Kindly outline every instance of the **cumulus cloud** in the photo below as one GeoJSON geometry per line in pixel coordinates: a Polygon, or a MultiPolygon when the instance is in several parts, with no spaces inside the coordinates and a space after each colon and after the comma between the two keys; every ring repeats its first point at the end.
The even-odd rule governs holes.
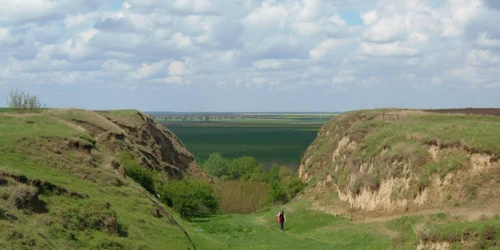
{"type": "Polygon", "coordinates": [[[361,16],[362,19],[365,25],[370,25],[374,23],[378,18],[378,15],[376,10],[373,10],[366,13],[362,13],[361,16]]]}
{"type": "Polygon", "coordinates": [[[152,64],[143,63],[135,72],[131,72],[129,75],[130,78],[138,80],[150,78],[154,76],[160,72],[160,71],[164,70],[167,64],[167,61],[159,61],[161,62],[150,63],[152,64]]]}
{"type": "Polygon", "coordinates": [[[311,58],[316,59],[320,59],[337,48],[348,43],[349,41],[345,39],[337,39],[331,38],[327,40],[322,42],[311,49],[309,55],[310,53],[311,58]]]}
{"type": "Polygon", "coordinates": [[[476,40],[478,45],[486,47],[500,47],[500,39],[497,39],[489,38],[487,32],[483,32],[476,40]]]}
{"type": "Polygon", "coordinates": [[[254,67],[260,70],[266,70],[277,69],[281,68],[281,64],[278,60],[272,59],[268,59],[270,60],[261,60],[254,62],[253,63],[254,67]]]}
{"type": "Polygon", "coordinates": [[[82,83],[91,83],[117,89],[139,89],[161,93],[152,89],[172,87],[177,91],[197,91],[203,87],[212,94],[220,94],[221,90],[246,92],[251,87],[262,95],[285,91],[297,96],[308,94],[316,96],[327,95],[333,88],[356,94],[362,89],[378,87],[390,89],[394,86],[440,88],[452,88],[459,83],[476,88],[499,88],[497,77],[500,70],[500,32],[496,19],[500,11],[496,0],[444,0],[439,2],[416,0],[401,1],[393,0],[353,0],[339,1],[317,0],[249,0],[233,1],[211,0],[127,0],[111,8],[109,2],[92,0],[36,0],[24,1],[6,0],[0,9],[0,57],[1,86],[28,86],[34,84],[51,86],[61,84],[86,88],[82,83]]]}
{"type": "Polygon", "coordinates": [[[400,44],[400,42],[385,43],[381,44],[375,43],[367,43],[365,42],[360,45],[359,49],[362,54],[372,56],[416,56],[419,52],[417,49],[405,47],[400,44]]]}

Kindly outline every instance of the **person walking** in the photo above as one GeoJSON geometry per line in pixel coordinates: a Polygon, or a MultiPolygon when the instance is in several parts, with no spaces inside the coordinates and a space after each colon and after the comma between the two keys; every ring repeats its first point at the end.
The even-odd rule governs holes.
{"type": "Polygon", "coordinates": [[[286,217],[283,209],[282,208],[278,215],[278,217],[280,225],[281,232],[285,231],[284,230],[284,222],[286,221],[286,217]]]}

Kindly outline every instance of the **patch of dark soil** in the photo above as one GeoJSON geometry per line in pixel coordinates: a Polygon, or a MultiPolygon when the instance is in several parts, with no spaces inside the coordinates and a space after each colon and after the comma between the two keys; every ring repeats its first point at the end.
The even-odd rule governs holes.
{"type": "Polygon", "coordinates": [[[104,128],[103,128],[100,126],[90,123],[89,122],[77,119],[72,119],[70,120],[85,128],[93,137],[98,136],[97,135],[108,131],[104,128]]]}
{"type": "Polygon", "coordinates": [[[0,186],[4,186],[8,185],[8,180],[3,178],[0,178],[0,186]]]}
{"type": "Polygon", "coordinates": [[[160,213],[162,212],[157,208],[153,208],[150,212],[151,215],[156,218],[161,218],[164,216],[160,213]]]}
{"type": "Polygon", "coordinates": [[[91,151],[94,147],[94,145],[90,144],[86,144],[79,142],[81,141],[75,140],[71,140],[67,142],[67,147],[71,149],[77,150],[81,150],[88,154],[91,154],[91,151]]]}
{"type": "Polygon", "coordinates": [[[36,187],[38,190],[38,194],[51,195],[63,195],[75,198],[84,199],[90,196],[76,192],[69,191],[64,188],[49,182],[43,180],[37,179],[33,180],[29,180],[26,176],[13,174],[4,171],[0,173],[0,177],[7,177],[11,178],[17,182],[20,183],[36,187]]]}
{"type": "Polygon", "coordinates": [[[12,200],[13,198],[15,207],[20,210],[23,209],[27,209],[33,212],[38,213],[44,213],[48,211],[46,207],[46,203],[38,198],[38,193],[35,191],[31,189],[19,187],[12,195],[11,193],[11,198],[12,200]]]}
{"type": "MultiPolygon", "coordinates": [[[[12,221],[16,221],[18,218],[14,215],[10,214],[12,213],[4,212],[3,215],[5,219],[12,221]]],[[[1,217],[0,219],[2,219],[1,217]]]]}

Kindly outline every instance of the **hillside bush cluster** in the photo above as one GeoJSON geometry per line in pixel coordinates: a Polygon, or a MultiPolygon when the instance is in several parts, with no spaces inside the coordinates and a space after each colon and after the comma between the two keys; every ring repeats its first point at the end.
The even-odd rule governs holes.
{"type": "Polygon", "coordinates": [[[158,196],[163,203],[177,211],[184,218],[204,216],[216,213],[220,210],[225,213],[249,213],[254,212],[271,203],[283,203],[289,201],[303,189],[304,185],[293,171],[283,166],[275,165],[266,171],[253,157],[246,156],[234,159],[226,159],[218,153],[211,155],[202,168],[216,181],[214,186],[201,180],[189,179],[166,181],[159,180],[158,173],[141,166],[138,160],[131,153],[121,152],[118,157],[125,170],[125,174],[139,184],[150,193],[158,196]]]}
{"type": "Polygon", "coordinates": [[[197,216],[203,216],[216,213],[220,207],[211,185],[200,180],[185,179],[180,181],[175,180],[171,181],[163,181],[159,180],[158,175],[152,170],[147,169],[141,166],[138,160],[131,154],[127,152],[121,152],[118,159],[125,169],[125,174],[139,184],[150,193],[159,196],[161,201],[178,212],[184,218],[189,218],[197,216]]]}
{"type": "Polygon", "coordinates": [[[218,153],[216,153],[209,156],[209,157],[202,167],[210,176],[216,180],[216,190],[220,200],[223,212],[239,212],[243,213],[254,212],[266,204],[275,202],[282,203],[289,201],[297,194],[301,191],[304,185],[293,171],[288,168],[274,164],[270,169],[266,170],[259,164],[255,158],[246,156],[234,159],[227,159],[223,157],[218,153]]]}
{"type": "Polygon", "coordinates": [[[40,100],[36,95],[32,95],[20,90],[16,89],[17,90],[12,90],[7,98],[7,104],[10,109],[16,112],[21,113],[39,112],[44,108],[46,108],[46,105],[42,104],[40,100]]]}
{"type": "Polygon", "coordinates": [[[200,180],[193,180],[185,179],[178,181],[166,182],[157,189],[158,193],[162,202],[173,208],[180,213],[181,217],[186,218],[197,216],[204,216],[216,213],[219,208],[219,204],[214,194],[214,191],[211,185],[200,180]]]}

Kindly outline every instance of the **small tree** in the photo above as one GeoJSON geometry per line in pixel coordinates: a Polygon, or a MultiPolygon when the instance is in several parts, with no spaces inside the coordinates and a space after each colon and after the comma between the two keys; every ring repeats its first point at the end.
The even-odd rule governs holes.
{"type": "Polygon", "coordinates": [[[7,101],[8,107],[14,111],[21,113],[38,112],[42,110],[40,109],[46,108],[46,105],[42,105],[39,99],[36,95],[31,95],[17,89],[16,90],[12,90],[7,98],[7,101]]]}

